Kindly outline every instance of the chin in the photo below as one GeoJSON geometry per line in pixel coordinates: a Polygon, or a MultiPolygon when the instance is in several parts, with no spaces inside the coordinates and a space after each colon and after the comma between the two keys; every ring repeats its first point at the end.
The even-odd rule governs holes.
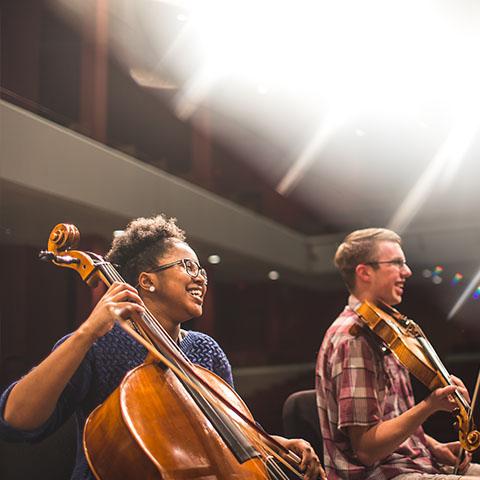
{"type": "Polygon", "coordinates": [[[400,304],[402,301],[402,297],[395,297],[391,303],[390,305],[393,306],[400,304]]]}
{"type": "Polygon", "coordinates": [[[402,298],[395,295],[394,295],[390,297],[388,297],[380,298],[380,301],[392,307],[401,303],[402,299],[402,298]]]}
{"type": "Polygon", "coordinates": [[[203,309],[201,308],[197,308],[199,309],[194,309],[189,312],[190,316],[190,319],[196,318],[200,317],[203,313],[203,309]]]}

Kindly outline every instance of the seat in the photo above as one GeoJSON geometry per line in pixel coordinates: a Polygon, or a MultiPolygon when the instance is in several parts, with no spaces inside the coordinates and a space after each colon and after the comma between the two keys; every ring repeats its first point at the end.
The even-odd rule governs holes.
{"type": "Polygon", "coordinates": [[[302,438],[308,441],[313,447],[322,463],[323,463],[323,445],[317,408],[315,389],[295,392],[288,396],[283,405],[282,417],[284,432],[285,436],[291,438],[302,438]]]}

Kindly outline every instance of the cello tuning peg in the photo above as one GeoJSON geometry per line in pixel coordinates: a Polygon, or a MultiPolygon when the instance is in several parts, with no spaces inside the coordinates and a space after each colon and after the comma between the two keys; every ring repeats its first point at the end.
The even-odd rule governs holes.
{"type": "Polygon", "coordinates": [[[38,255],[38,258],[43,261],[47,261],[50,262],[55,260],[56,256],[54,253],[46,250],[42,251],[40,251],[38,255]]]}
{"type": "Polygon", "coordinates": [[[58,264],[76,264],[81,263],[79,259],[74,257],[65,255],[63,256],[56,255],[52,252],[48,251],[41,251],[38,256],[40,260],[52,262],[56,262],[58,264]]]}

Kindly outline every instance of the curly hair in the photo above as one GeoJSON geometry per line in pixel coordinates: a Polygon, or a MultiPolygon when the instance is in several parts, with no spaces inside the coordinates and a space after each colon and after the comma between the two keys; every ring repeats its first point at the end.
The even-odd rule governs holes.
{"type": "Polygon", "coordinates": [[[368,228],[366,229],[357,230],[346,236],[343,242],[337,249],[334,259],[334,263],[341,275],[349,291],[352,292],[355,286],[355,269],[357,265],[368,262],[374,261],[377,250],[377,246],[379,242],[384,241],[394,242],[401,245],[401,238],[398,234],[391,230],[383,228],[368,228]]]}
{"type": "Polygon", "coordinates": [[[178,241],[185,242],[186,238],[185,232],[176,225],[176,218],[168,218],[163,214],[148,218],[140,217],[130,222],[122,234],[114,239],[110,250],[104,258],[111,263],[116,265],[120,273],[125,280],[132,285],[136,285],[140,273],[155,267],[157,258],[165,254],[172,246],[173,242],[178,241]]]}

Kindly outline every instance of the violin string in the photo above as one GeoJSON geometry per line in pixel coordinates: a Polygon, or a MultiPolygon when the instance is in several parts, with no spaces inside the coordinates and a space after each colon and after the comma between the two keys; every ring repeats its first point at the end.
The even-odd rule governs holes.
{"type": "MultiPolygon", "coordinates": [[[[418,342],[419,352],[423,354],[424,359],[419,359],[421,365],[425,365],[441,382],[445,386],[449,385],[456,386],[447,370],[443,364],[422,330],[415,322],[402,315],[394,309],[386,305],[372,305],[368,301],[359,303],[355,308],[356,312],[362,317],[367,327],[385,341],[383,336],[375,329],[376,324],[375,321],[381,320],[390,327],[394,324],[404,329],[406,336],[418,342]]],[[[468,443],[468,448],[475,447],[474,443],[467,438],[470,433],[475,433],[477,439],[480,433],[475,430],[471,430],[471,417],[472,409],[469,403],[457,388],[452,395],[459,408],[456,414],[459,424],[459,439],[462,445],[468,443]]],[[[417,376],[415,372],[415,368],[407,364],[399,355],[395,354],[396,358],[410,371],[417,376]]],[[[418,378],[428,386],[431,380],[424,382],[420,373],[418,378]]],[[[391,342],[386,341],[387,346],[391,347],[391,342]]],[[[391,348],[394,354],[396,350],[391,348]]],[[[407,344],[405,348],[410,349],[407,344]]],[[[401,331],[400,335],[405,335],[401,331]]]]}
{"type": "MultiPolygon", "coordinates": [[[[180,349],[178,344],[175,342],[164,328],[147,308],[142,318],[147,323],[148,327],[173,349],[177,352],[181,354],[183,358],[188,364],[193,365],[191,361],[185,355],[180,349]]],[[[127,284],[118,272],[111,264],[106,262],[103,266],[105,271],[108,273],[108,280],[113,283],[112,280],[127,284]]],[[[210,405],[214,404],[214,400],[212,394],[205,389],[205,387],[196,382],[197,388],[202,391],[198,392],[204,397],[208,397],[208,402],[210,405]]],[[[218,421],[222,423],[223,427],[231,431],[231,426],[226,423],[221,417],[218,417],[218,421]]],[[[176,366],[180,369],[184,375],[188,375],[177,362],[175,362],[176,366]]],[[[245,455],[248,451],[240,445],[240,447],[245,455]]],[[[261,472],[260,466],[257,466],[259,471],[261,472]]],[[[268,468],[267,462],[264,466],[268,468]]],[[[194,381],[190,376],[189,378],[194,381]]]]}
{"type": "MultiPolygon", "coordinates": [[[[435,369],[441,380],[447,385],[454,385],[447,370],[438,356],[435,350],[419,326],[412,320],[401,314],[396,309],[381,302],[380,310],[390,316],[394,322],[388,324],[397,331],[398,335],[402,336],[404,332],[398,327],[401,325],[406,328],[407,322],[414,326],[414,338],[418,341],[424,352],[427,358],[435,369]]],[[[469,409],[469,404],[460,392],[455,391],[454,394],[460,407],[463,407],[468,413],[469,409]]],[[[370,322],[366,321],[368,327],[370,322]]]]}
{"type": "MultiPolygon", "coordinates": [[[[441,377],[447,385],[455,385],[451,380],[447,370],[441,361],[430,342],[424,336],[418,339],[420,343],[423,347],[432,364],[437,370],[437,372],[441,377]]],[[[462,394],[456,390],[453,394],[458,401],[457,402],[460,406],[464,408],[466,412],[469,412],[470,408],[469,404],[462,394]]]]}

